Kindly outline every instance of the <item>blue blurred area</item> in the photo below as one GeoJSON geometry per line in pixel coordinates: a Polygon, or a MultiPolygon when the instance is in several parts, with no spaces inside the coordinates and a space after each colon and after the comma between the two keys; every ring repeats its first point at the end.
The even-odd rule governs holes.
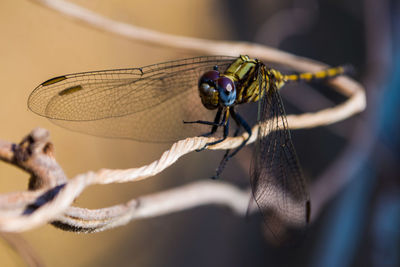
{"type": "Polygon", "coordinates": [[[374,149],[367,154],[357,159],[360,166],[359,170],[351,178],[351,182],[337,200],[333,208],[327,216],[326,221],[314,253],[313,266],[400,266],[400,194],[399,181],[400,175],[398,161],[400,154],[400,119],[398,115],[400,110],[400,25],[399,6],[397,2],[393,2],[391,12],[390,22],[392,38],[393,58],[392,63],[381,87],[372,89],[379,92],[374,95],[380,97],[375,109],[369,113],[377,112],[378,121],[367,124],[364,130],[372,132],[374,149]]]}
{"type": "Polygon", "coordinates": [[[364,159],[355,176],[338,199],[331,211],[325,220],[325,226],[320,237],[318,239],[319,244],[314,251],[314,257],[311,266],[324,266],[328,267],[332,266],[351,266],[353,260],[367,227],[365,223],[368,219],[369,207],[371,203],[371,196],[373,192],[376,181],[376,174],[374,168],[367,164],[367,159],[364,159]]]}
{"type": "Polygon", "coordinates": [[[376,211],[372,227],[373,242],[372,247],[372,262],[374,266],[399,266],[400,260],[400,232],[399,228],[400,222],[400,191],[397,190],[393,192],[387,192],[387,194],[378,198],[376,205],[376,211]]]}
{"type": "Polygon", "coordinates": [[[393,65],[391,69],[391,74],[386,85],[383,87],[384,95],[379,112],[381,125],[380,123],[377,135],[392,152],[398,156],[399,156],[400,146],[400,117],[397,115],[400,114],[400,49],[400,14],[395,21],[394,19],[393,28],[393,65]]]}

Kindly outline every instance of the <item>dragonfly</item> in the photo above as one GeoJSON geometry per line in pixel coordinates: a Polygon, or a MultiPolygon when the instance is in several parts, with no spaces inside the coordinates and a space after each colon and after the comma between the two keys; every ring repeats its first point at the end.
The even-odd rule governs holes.
{"type": "Polygon", "coordinates": [[[229,135],[229,126],[231,119],[236,123],[236,129],[232,136],[236,136],[242,131],[249,133],[238,148],[226,151],[217,169],[215,179],[221,174],[227,161],[238,153],[246,144],[252,134],[252,128],[238,112],[236,107],[249,103],[258,103],[258,137],[250,170],[250,181],[253,197],[259,209],[264,216],[266,225],[272,233],[278,235],[279,224],[283,221],[296,226],[304,226],[309,223],[311,208],[308,191],[292,141],[282,100],[278,90],[286,84],[293,82],[308,82],[328,79],[346,73],[346,68],[341,66],[311,73],[284,74],[277,70],[266,66],[262,61],[242,55],[238,57],[222,56],[203,56],[171,61],[138,68],[132,68],[86,72],[64,75],[49,79],[36,87],[29,97],[28,106],[32,111],[49,119],[57,125],[76,131],[94,135],[116,138],[125,138],[150,142],[167,142],[195,136],[217,136],[217,140],[206,144],[200,151],[225,140],[229,135]],[[274,216],[280,220],[268,220],[274,216]]]}

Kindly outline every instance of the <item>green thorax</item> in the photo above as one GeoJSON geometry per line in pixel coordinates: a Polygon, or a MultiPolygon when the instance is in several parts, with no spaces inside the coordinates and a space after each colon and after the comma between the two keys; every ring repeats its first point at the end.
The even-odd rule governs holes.
{"type": "Polygon", "coordinates": [[[236,104],[240,104],[250,102],[255,102],[259,100],[264,95],[266,90],[268,90],[269,86],[269,79],[265,65],[256,59],[251,59],[247,56],[242,55],[231,64],[226,70],[222,76],[228,77],[235,82],[236,86],[236,104]],[[260,85],[262,89],[259,89],[260,85]]]}

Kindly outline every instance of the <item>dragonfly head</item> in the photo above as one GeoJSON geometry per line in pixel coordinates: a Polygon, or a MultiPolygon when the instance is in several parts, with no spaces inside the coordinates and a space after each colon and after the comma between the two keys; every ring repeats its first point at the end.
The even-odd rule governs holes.
{"type": "Polygon", "coordinates": [[[220,103],[222,106],[227,107],[233,105],[236,99],[236,92],[235,83],[229,77],[221,76],[217,81],[217,88],[219,93],[220,103]]]}
{"type": "Polygon", "coordinates": [[[219,106],[227,107],[232,105],[236,98],[236,91],[234,82],[228,77],[220,76],[220,74],[217,70],[213,70],[207,72],[202,75],[199,81],[199,93],[203,104],[206,108],[211,109],[215,109],[219,106]]]}

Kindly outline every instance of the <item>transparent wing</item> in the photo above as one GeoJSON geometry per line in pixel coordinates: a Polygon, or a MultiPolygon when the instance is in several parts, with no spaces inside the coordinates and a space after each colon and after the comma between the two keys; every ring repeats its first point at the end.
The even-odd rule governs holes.
{"type": "Polygon", "coordinates": [[[99,136],[135,139],[135,140],[157,142],[174,141],[185,137],[196,136],[209,131],[209,127],[195,124],[183,124],[183,120],[189,121],[200,120],[214,120],[215,112],[204,108],[198,95],[197,86],[199,77],[205,72],[217,66],[222,73],[235,58],[222,56],[209,56],[192,58],[173,61],[137,68],[88,72],[61,76],[48,80],[37,87],[31,94],[28,100],[28,106],[34,112],[50,119],[55,123],[63,127],[73,130],[99,136]]]}
{"type": "Polygon", "coordinates": [[[282,221],[287,226],[305,226],[309,220],[310,210],[310,205],[308,192],[306,186],[291,138],[282,101],[277,89],[273,87],[262,100],[261,105],[260,129],[258,143],[256,146],[251,168],[251,184],[254,198],[260,209],[266,222],[266,226],[275,236],[279,238],[282,231],[282,221]]]}

